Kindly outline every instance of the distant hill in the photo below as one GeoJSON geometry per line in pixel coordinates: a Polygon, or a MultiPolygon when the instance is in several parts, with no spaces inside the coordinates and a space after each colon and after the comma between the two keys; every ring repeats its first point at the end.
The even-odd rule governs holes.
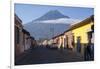
{"type": "Polygon", "coordinates": [[[26,24],[24,24],[24,28],[29,31],[31,35],[35,37],[35,39],[36,39],[47,38],[45,39],[49,38],[49,39],[56,35],[60,34],[69,28],[71,23],[76,22],[68,16],[63,15],[63,14],[56,10],[53,10],[48,12],[47,13],[40,17],[35,20],[33,20],[30,22],[26,24]]]}
{"type": "Polygon", "coordinates": [[[51,38],[55,35],[59,34],[66,30],[68,28],[69,28],[70,25],[68,24],[53,24],[47,23],[49,24],[43,23],[27,23],[29,24],[25,24],[24,27],[26,29],[30,32],[32,36],[33,36],[37,39],[46,38],[51,38]]]}
{"type": "Polygon", "coordinates": [[[48,12],[42,16],[32,21],[34,22],[34,21],[47,20],[52,20],[60,18],[71,18],[69,17],[64,15],[58,11],[56,10],[52,10],[48,12]]]}

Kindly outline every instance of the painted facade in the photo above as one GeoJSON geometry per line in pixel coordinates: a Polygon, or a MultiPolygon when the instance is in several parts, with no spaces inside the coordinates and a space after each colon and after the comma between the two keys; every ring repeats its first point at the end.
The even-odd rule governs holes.
{"type": "Polygon", "coordinates": [[[60,34],[52,38],[52,44],[53,44],[57,47],[59,48],[57,49],[64,48],[64,40],[63,39],[64,35],[62,34],[60,34]]]}
{"type": "Polygon", "coordinates": [[[91,16],[88,18],[87,18],[84,20],[78,23],[73,25],[67,30],[65,32],[54,37],[53,38],[53,42],[56,43],[57,47],[59,48],[63,47],[61,48],[66,48],[71,49],[75,51],[78,51],[83,53],[84,51],[84,46],[87,46],[88,42],[89,44],[89,39],[91,39],[92,44],[94,41],[94,39],[92,38],[90,38],[89,37],[91,34],[93,38],[94,34],[93,36],[94,32],[90,32],[95,30],[94,29],[93,27],[91,30],[91,28],[94,24],[94,16],[93,15],[91,16]]]}
{"type": "Polygon", "coordinates": [[[83,21],[72,26],[70,29],[72,31],[74,39],[74,43],[77,44],[75,46],[76,50],[80,52],[83,53],[84,51],[84,46],[88,46],[87,45],[89,42],[88,36],[88,32],[92,31],[91,27],[94,23],[92,20],[93,16],[90,16],[90,17],[84,20],[83,21]],[[78,49],[79,49],[80,50],[78,50],[78,49]]]}
{"type": "Polygon", "coordinates": [[[73,43],[74,41],[73,35],[72,31],[65,31],[64,34],[64,47],[71,49],[73,49],[74,45],[73,43]]]}

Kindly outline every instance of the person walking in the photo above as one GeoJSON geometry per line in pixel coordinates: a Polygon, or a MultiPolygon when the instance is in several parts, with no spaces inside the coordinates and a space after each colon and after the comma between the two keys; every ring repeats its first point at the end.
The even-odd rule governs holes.
{"type": "Polygon", "coordinates": [[[79,36],[77,39],[77,50],[80,54],[81,50],[81,41],[80,43],[81,40],[79,36]]]}

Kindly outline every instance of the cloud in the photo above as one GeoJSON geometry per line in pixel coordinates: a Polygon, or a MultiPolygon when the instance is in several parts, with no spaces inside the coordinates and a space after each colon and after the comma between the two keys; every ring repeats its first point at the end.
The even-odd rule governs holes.
{"type": "Polygon", "coordinates": [[[70,19],[66,18],[58,18],[60,19],[50,20],[46,20],[38,21],[36,22],[43,23],[57,23],[60,24],[58,23],[70,24],[74,24],[79,22],[83,20],[69,18],[70,19]]]}

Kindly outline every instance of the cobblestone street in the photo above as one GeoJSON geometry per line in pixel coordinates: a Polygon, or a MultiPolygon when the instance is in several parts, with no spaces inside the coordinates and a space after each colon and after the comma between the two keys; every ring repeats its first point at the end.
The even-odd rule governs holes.
{"type": "Polygon", "coordinates": [[[15,65],[21,65],[34,64],[38,64],[53,63],[68,62],[83,61],[84,61],[83,56],[78,53],[73,52],[70,50],[66,49],[62,50],[54,49],[50,49],[43,47],[38,47],[31,49],[26,52],[23,56],[19,56],[21,57],[15,61],[15,65]]]}

